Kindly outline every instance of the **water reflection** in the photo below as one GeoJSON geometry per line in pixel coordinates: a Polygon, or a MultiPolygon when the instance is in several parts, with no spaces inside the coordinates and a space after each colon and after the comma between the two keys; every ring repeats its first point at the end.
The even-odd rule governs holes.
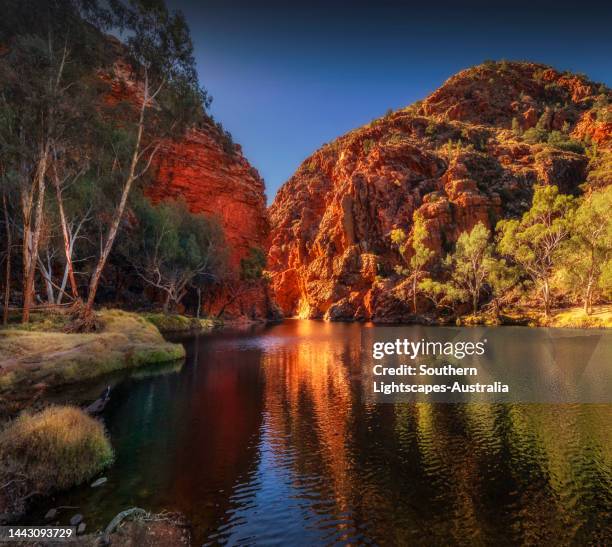
{"type": "MultiPolygon", "coordinates": [[[[105,417],[116,448],[117,462],[108,474],[109,484],[101,489],[79,488],[61,497],[57,505],[79,505],[91,526],[102,526],[118,511],[134,504],[155,511],[163,509],[182,510],[193,523],[198,542],[242,544],[291,544],[372,543],[389,545],[438,544],[604,544],[612,542],[609,526],[612,508],[612,405],[373,404],[363,398],[359,360],[360,330],[369,326],[300,321],[289,322],[252,333],[221,333],[188,341],[188,361],[180,372],[121,384],[116,390],[105,417]]],[[[535,343],[528,354],[532,362],[543,349],[535,343]]]]}

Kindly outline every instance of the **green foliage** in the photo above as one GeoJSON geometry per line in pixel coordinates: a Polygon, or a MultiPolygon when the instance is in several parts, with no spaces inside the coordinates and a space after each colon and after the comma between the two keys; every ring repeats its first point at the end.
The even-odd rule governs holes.
{"type": "Polygon", "coordinates": [[[392,243],[398,247],[401,255],[404,255],[406,251],[405,243],[407,239],[406,233],[400,228],[391,230],[390,237],[392,243]]]}
{"type": "Polygon", "coordinates": [[[370,139],[365,139],[362,143],[363,152],[368,155],[370,151],[374,146],[375,144],[374,140],[370,139]]]}
{"type": "Polygon", "coordinates": [[[225,264],[224,250],[225,246],[222,229],[216,220],[203,215],[191,213],[183,201],[166,201],[154,206],[148,200],[143,199],[136,210],[138,217],[138,226],[130,236],[125,249],[126,258],[134,267],[142,280],[165,294],[167,303],[178,304],[184,297],[193,283],[217,280],[223,275],[225,264]]]}
{"type": "Polygon", "coordinates": [[[417,313],[417,296],[418,284],[422,277],[426,268],[434,256],[434,252],[427,246],[428,234],[425,218],[421,214],[415,213],[413,219],[413,227],[410,239],[403,230],[398,228],[391,231],[390,238],[393,244],[397,246],[401,256],[404,261],[404,265],[398,265],[394,268],[397,274],[410,278],[412,287],[413,305],[414,313],[417,313]]]}
{"type": "Polygon", "coordinates": [[[457,299],[471,302],[474,314],[478,310],[479,302],[482,290],[490,269],[492,254],[492,247],[489,241],[491,233],[482,223],[478,223],[470,232],[463,232],[458,238],[454,252],[444,261],[451,273],[450,285],[455,289],[454,293],[457,299]]]}
{"type": "Polygon", "coordinates": [[[438,131],[438,124],[432,119],[430,119],[425,129],[425,135],[431,137],[435,137],[438,131]]]}
{"type": "Polygon", "coordinates": [[[386,142],[387,144],[398,145],[403,143],[405,139],[404,135],[400,132],[393,132],[387,137],[386,142]]]}
{"type": "Polygon", "coordinates": [[[559,278],[562,285],[567,291],[580,295],[584,305],[584,309],[587,314],[591,311],[593,299],[602,292],[608,292],[611,288],[607,274],[607,264],[612,257],[612,218],[610,214],[612,210],[612,185],[599,191],[594,192],[582,198],[573,218],[571,228],[571,236],[561,249],[559,278]]]}
{"type": "Polygon", "coordinates": [[[410,267],[415,271],[420,271],[429,263],[435,253],[427,247],[426,243],[429,236],[424,217],[419,214],[415,214],[414,219],[411,244],[413,253],[410,259],[410,267]]]}
{"type": "Polygon", "coordinates": [[[452,309],[454,303],[462,300],[462,294],[458,293],[454,285],[438,281],[428,277],[426,277],[420,281],[418,287],[420,291],[434,306],[439,311],[446,309],[452,309]]]}
{"type": "Polygon", "coordinates": [[[265,252],[261,248],[255,247],[250,247],[246,258],[241,259],[241,278],[245,280],[250,280],[261,279],[265,270],[267,261],[265,252]]]}
{"type": "Polygon", "coordinates": [[[491,293],[492,301],[496,314],[500,314],[501,302],[509,295],[509,291],[519,284],[520,276],[520,272],[518,267],[509,265],[505,259],[499,259],[491,256],[487,261],[486,267],[487,273],[486,282],[491,293]]]}
{"type": "Polygon", "coordinates": [[[548,139],[548,131],[535,127],[526,130],[523,134],[523,141],[529,144],[534,144],[546,142],[548,139]]]}
{"type": "Polygon", "coordinates": [[[304,168],[307,173],[315,173],[317,170],[317,162],[313,159],[311,159],[304,164],[304,168]]]}
{"type": "Polygon", "coordinates": [[[585,151],[584,145],[580,142],[576,140],[571,138],[565,133],[555,130],[550,133],[547,140],[548,144],[554,147],[559,149],[576,153],[583,154],[585,151]]]}
{"type": "Polygon", "coordinates": [[[520,219],[503,220],[498,223],[497,230],[499,235],[498,250],[501,254],[510,258],[529,276],[540,291],[546,315],[548,316],[551,300],[551,288],[550,283],[554,267],[557,262],[560,248],[564,241],[569,237],[572,215],[575,206],[573,198],[559,193],[557,186],[539,186],[535,188],[532,206],[520,219]]]}
{"type": "Polygon", "coordinates": [[[546,131],[550,128],[553,116],[553,110],[547,107],[541,115],[535,127],[540,130],[546,131]]]}
{"type": "Polygon", "coordinates": [[[587,177],[587,185],[592,189],[601,188],[607,186],[612,185],[612,153],[607,151],[603,152],[598,152],[595,148],[595,152],[591,154],[591,158],[589,164],[589,171],[587,177]]]}

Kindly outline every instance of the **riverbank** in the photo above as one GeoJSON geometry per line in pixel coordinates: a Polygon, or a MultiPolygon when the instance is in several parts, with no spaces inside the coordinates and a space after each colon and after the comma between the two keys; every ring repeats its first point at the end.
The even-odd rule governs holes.
{"type": "Polygon", "coordinates": [[[535,327],[596,329],[601,328],[612,328],[612,305],[600,305],[593,307],[592,314],[586,314],[582,307],[562,308],[552,310],[548,318],[540,309],[510,309],[496,316],[492,313],[485,313],[463,316],[457,319],[457,325],[466,326],[484,325],[489,326],[502,326],[506,325],[535,327]]]}
{"type": "Polygon", "coordinates": [[[169,314],[150,312],[140,314],[142,317],[154,325],[163,334],[210,332],[216,329],[223,328],[225,322],[221,319],[215,318],[199,318],[176,314],[169,314]]]}
{"type": "Polygon", "coordinates": [[[123,369],[174,361],[184,358],[185,351],[182,345],[167,342],[153,324],[137,314],[116,310],[104,310],[96,312],[103,329],[93,333],[67,333],[62,331],[62,318],[42,316],[28,325],[10,325],[0,330],[0,405],[4,406],[17,398],[30,398],[53,387],[80,382],[123,369]]]}
{"type": "Polygon", "coordinates": [[[23,516],[33,498],[39,498],[84,483],[113,462],[113,450],[103,424],[79,408],[72,406],[49,406],[37,413],[25,411],[16,418],[0,427],[0,501],[0,524],[11,523],[23,516]]]}

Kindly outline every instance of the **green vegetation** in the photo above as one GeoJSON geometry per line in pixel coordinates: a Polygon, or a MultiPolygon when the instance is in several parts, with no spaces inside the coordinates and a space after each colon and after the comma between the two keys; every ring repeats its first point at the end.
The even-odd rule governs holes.
{"type": "Polygon", "coordinates": [[[612,295],[612,186],[588,193],[580,198],[560,194],[556,186],[537,186],[534,191],[531,208],[519,218],[498,221],[495,238],[485,226],[479,222],[471,231],[460,234],[453,250],[440,262],[435,260],[432,252],[425,246],[424,225],[415,219],[415,235],[410,242],[402,230],[394,230],[390,236],[399,249],[405,265],[396,267],[396,273],[411,280],[413,307],[416,311],[416,295],[421,294],[431,302],[437,314],[446,315],[451,312],[459,316],[467,312],[465,305],[470,304],[470,315],[460,318],[463,324],[489,323],[494,324],[502,322],[539,324],[553,326],[609,326],[611,313],[603,312],[600,303],[609,301],[612,295]],[[582,310],[568,312],[553,311],[553,302],[565,304],[582,303],[582,310]],[[532,304],[539,300],[542,308],[536,309],[532,304]]]}
{"type": "Polygon", "coordinates": [[[522,135],[523,141],[530,144],[545,143],[554,148],[579,154],[585,154],[585,148],[583,143],[572,138],[565,132],[555,130],[549,131],[541,127],[538,121],[538,125],[525,131],[522,135]]]}
{"type": "Polygon", "coordinates": [[[47,332],[23,330],[18,327],[11,327],[0,330],[0,359],[3,363],[0,379],[0,395],[19,388],[26,388],[40,382],[50,385],[60,385],[89,379],[117,370],[182,359],[185,355],[183,345],[166,342],[153,324],[138,315],[117,310],[105,310],[96,314],[103,327],[101,331],[94,333],[71,334],[63,332],[47,332]]]}
{"type": "Polygon", "coordinates": [[[415,315],[417,312],[417,294],[419,286],[419,282],[422,278],[426,267],[428,263],[432,258],[434,254],[426,245],[428,234],[424,218],[418,214],[414,214],[412,236],[409,240],[404,231],[400,229],[395,229],[390,233],[391,241],[397,246],[406,267],[399,266],[396,272],[409,277],[412,285],[413,303],[413,308],[415,315]]]}
{"type": "Polygon", "coordinates": [[[244,280],[249,280],[262,279],[266,265],[266,254],[262,249],[255,247],[251,247],[248,252],[247,256],[241,260],[241,278],[244,280]]]}
{"type": "Polygon", "coordinates": [[[225,243],[222,229],[217,221],[201,215],[191,213],[183,201],[166,201],[154,206],[144,198],[139,204],[137,211],[139,224],[126,241],[124,253],[127,261],[131,263],[141,280],[164,295],[164,312],[175,309],[182,301],[192,287],[210,284],[222,277],[225,267],[225,243]]]}
{"type": "Polygon", "coordinates": [[[580,142],[574,139],[571,139],[566,133],[559,131],[552,131],[547,138],[547,143],[554,148],[579,154],[583,154],[585,151],[584,145],[580,142]]]}
{"type": "Polygon", "coordinates": [[[230,135],[207,114],[210,98],[198,82],[189,30],[181,13],[169,10],[163,2],[57,0],[41,8],[37,0],[7,0],[0,39],[8,47],[0,59],[0,146],[3,240],[7,240],[3,297],[6,317],[10,299],[22,309],[22,323],[28,323],[34,303],[44,301],[50,306],[72,301],[80,315],[74,320],[74,330],[89,331],[96,327],[92,309],[99,293],[110,301],[126,287],[117,286],[117,280],[139,276],[142,285],[153,286],[174,307],[189,293],[198,290],[194,278],[212,274],[212,257],[219,257],[220,240],[204,251],[216,231],[213,220],[196,219],[178,205],[165,204],[147,209],[139,203],[151,165],[162,145],[195,125],[207,124],[228,153],[235,149],[230,135]],[[121,239],[138,243],[147,250],[140,263],[126,262],[118,247],[121,239]],[[120,29],[124,41],[119,45],[107,36],[112,29],[120,29]],[[113,65],[119,60],[131,70],[115,74],[113,65]],[[202,225],[207,224],[209,238],[199,238],[202,225]]]}
{"type": "Polygon", "coordinates": [[[557,311],[553,313],[549,320],[542,323],[543,326],[563,328],[612,328],[612,307],[608,306],[598,306],[592,308],[588,315],[581,306],[557,311]]]}
{"type": "Polygon", "coordinates": [[[203,331],[209,331],[222,326],[224,322],[215,318],[201,318],[189,317],[184,315],[159,313],[145,313],[141,315],[158,328],[160,332],[180,332],[203,331]]]}
{"type": "Polygon", "coordinates": [[[612,223],[610,219],[612,208],[612,186],[608,186],[601,191],[587,195],[581,202],[572,220],[571,237],[565,242],[560,255],[560,269],[558,273],[561,285],[565,288],[567,292],[580,294],[586,315],[591,313],[594,297],[612,292],[612,223]]]}
{"type": "Polygon", "coordinates": [[[546,142],[548,138],[548,132],[544,129],[540,129],[536,127],[531,128],[526,130],[523,134],[523,141],[529,144],[533,144],[546,142]]]}
{"type": "Polygon", "coordinates": [[[589,170],[586,182],[587,186],[591,189],[597,189],[612,185],[612,152],[599,152],[595,147],[590,157],[589,170]]]}
{"type": "Polygon", "coordinates": [[[549,316],[551,300],[551,280],[559,251],[563,243],[570,235],[571,218],[574,206],[573,198],[559,193],[556,186],[542,186],[535,189],[532,206],[520,220],[503,220],[498,223],[497,229],[500,237],[498,247],[499,253],[512,259],[532,281],[541,295],[545,316],[549,316]]]}
{"type": "Polygon", "coordinates": [[[362,146],[364,154],[369,154],[370,150],[374,147],[375,144],[374,140],[370,139],[364,139],[362,143],[362,146]]]}
{"type": "Polygon", "coordinates": [[[457,299],[471,301],[473,314],[477,312],[481,293],[487,278],[493,266],[492,246],[489,242],[490,238],[490,232],[482,223],[478,223],[470,232],[462,232],[456,244],[455,251],[447,257],[446,264],[451,273],[450,283],[454,290],[453,293],[457,299]]]}
{"type": "Polygon", "coordinates": [[[0,461],[2,461],[2,474],[6,476],[22,477],[36,490],[41,493],[48,493],[54,490],[69,488],[90,479],[113,462],[113,453],[109,440],[102,424],[75,407],[65,406],[52,406],[34,414],[25,412],[8,424],[0,434],[0,461]]]}

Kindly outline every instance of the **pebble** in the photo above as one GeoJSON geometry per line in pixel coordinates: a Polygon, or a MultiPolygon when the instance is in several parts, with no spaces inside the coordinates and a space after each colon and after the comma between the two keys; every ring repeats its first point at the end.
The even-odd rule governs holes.
{"type": "Polygon", "coordinates": [[[56,510],[58,509],[52,508],[45,514],[45,520],[50,520],[54,519],[57,515],[58,511],[56,510]]]}
{"type": "Polygon", "coordinates": [[[70,520],[70,525],[72,526],[76,526],[80,524],[83,520],[83,515],[79,514],[75,514],[70,520]]]}
{"type": "Polygon", "coordinates": [[[94,488],[98,487],[107,482],[108,479],[105,477],[101,477],[93,482],[91,485],[92,488],[94,488]]]}

